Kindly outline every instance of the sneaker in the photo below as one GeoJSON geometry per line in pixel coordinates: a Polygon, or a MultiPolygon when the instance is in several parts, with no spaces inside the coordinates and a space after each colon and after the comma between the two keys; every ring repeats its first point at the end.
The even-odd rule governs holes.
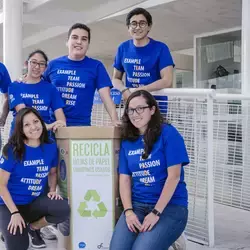
{"type": "Polygon", "coordinates": [[[31,230],[29,226],[28,228],[29,236],[30,236],[31,246],[36,249],[45,248],[46,248],[46,245],[40,234],[40,230],[31,230]]]}
{"type": "Polygon", "coordinates": [[[47,226],[41,229],[41,235],[44,239],[49,240],[56,240],[57,238],[56,234],[55,233],[56,228],[54,228],[51,226],[47,226]]]}
{"type": "Polygon", "coordinates": [[[186,250],[187,248],[186,240],[187,242],[187,240],[185,235],[184,233],[171,245],[173,246],[171,246],[173,250],[186,250]]]}

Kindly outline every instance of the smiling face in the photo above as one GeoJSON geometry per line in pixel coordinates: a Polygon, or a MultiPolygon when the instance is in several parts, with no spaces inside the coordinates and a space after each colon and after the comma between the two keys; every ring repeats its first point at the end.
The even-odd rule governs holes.
{"type": "Polygon", "coordinates": [[[41,122],[37,116],[33,113],[31,112],[27,114],[23,117],[23,132],[27,140],[28,141],[32,140],[33,141],[40,141],[40,138],[43,131],[43,128],[41,122]]]}
{"type": "Polygon", "coordinates": [[[135,15],[131,17],[129,27],[129,33],[133,39],[138,40],[142,40],[146,38],[151,28],[151,26],[149,26],[147,20],[144,15],[140,14],[139,15],[135,15]]]}
{"type": "Polygon", "coordinates": [[[132,124],[139,130],[141,134],[144,134],[148,126],[149,121],[150,121],[152,116],[155,112],[155,106],[151,107],[147,104],[146,99],[142,96],[136,96],[129,102],[127,112],[129,118],[132,124]]]}
{"type": "Polygon", "coordinates": [[[37,54],[32,55],[29,59],[26,64],[28,70],[27,75],[29,77],[33,79],[40,79],[46,68],[47,64],[46,60],[43,56],[43,55],[39,53],[35,53],[37,54]]]}
{"type": "Polygon", "coordinates": [[[78,28],[77,29],[73,29],[71,33],[67,42],[68,51],[69,55],[69,58],[73,60],[80,60],[84,58],[87,52],[89,45],[89,36],[88,31],[78,28]]]}

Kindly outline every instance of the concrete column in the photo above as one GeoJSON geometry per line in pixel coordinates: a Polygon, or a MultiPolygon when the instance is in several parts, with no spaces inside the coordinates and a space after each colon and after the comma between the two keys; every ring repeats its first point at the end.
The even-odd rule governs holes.
{"type": "Polygon", "coordinates": [[[22,55],[23,43],[22,45],[23,39],[22,29],[23,17],[23,0],[3,0],[3,13],[4,17],[3,26],[3,59],[4,63],[8,70],[13,81],[14,80],[19,77],[22,73],[23,58],[22,55]]]}
{"type": "Polygon", "coordinates": [[[242,94],[250,96],[250,1],[248,0],[242,0],[242,94]]]}

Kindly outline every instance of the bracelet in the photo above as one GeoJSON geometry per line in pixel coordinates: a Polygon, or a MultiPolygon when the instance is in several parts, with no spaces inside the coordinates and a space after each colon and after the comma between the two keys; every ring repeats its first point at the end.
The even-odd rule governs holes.
{"type": "Polygon", "coordinates": [[[130,89],[128,88],[126,88],[121,91],[122,96],[124,93],[125,92],[130,89]]]}
{"type": "Polygon", "coordinates": [[[124,214],[128,211],[133,211],[133,208],[128,208],[124,210],[124,214]]]}
{"type": "Polygon", "coordinates": [[[11,216],[15,214],[20,214],[20,212],[18,211],[14,211],[16,212],[11,213],[11,216]]]}

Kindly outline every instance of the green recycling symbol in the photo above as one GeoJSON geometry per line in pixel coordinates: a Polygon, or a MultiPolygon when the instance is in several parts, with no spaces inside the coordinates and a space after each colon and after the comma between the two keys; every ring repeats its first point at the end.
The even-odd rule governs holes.
{"type": "Polygon", "coordinates": [[[81,217],[92,217],[92,216],[96,218],[105,217],[106,213],[107,213],[107,209],[104,203],[99,201],[101,200],[99,195],[96,190],[88,190],[84,198],[85,201],[80,203],[78,210],[77,210],[81,217]],[[87,204],[91,199],[92,197],[92,200],[98,203],[97,205],[97,209],[93,210],[95,211],[88,210],[88,206],[87,204]]]}

